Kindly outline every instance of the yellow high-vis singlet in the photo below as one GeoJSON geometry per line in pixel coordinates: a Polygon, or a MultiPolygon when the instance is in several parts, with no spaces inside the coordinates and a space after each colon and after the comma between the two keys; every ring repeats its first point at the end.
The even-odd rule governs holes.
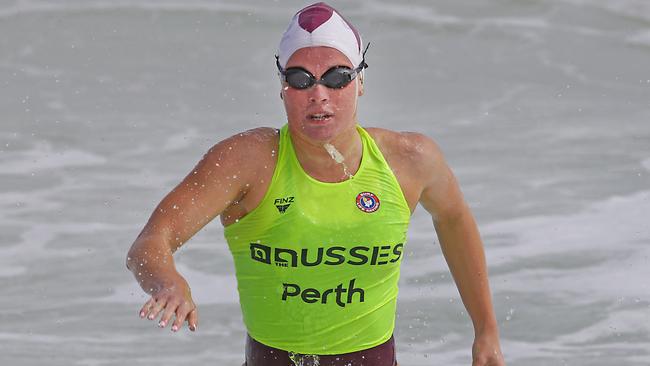
{"type": "Polygon", "coordinates": [[[364,145],[360,167],[354,176],[345,181],[334,183],[321,182],[305,173],[296,156],[286,124],[281,130],[277,163],[269,188],[259,206],[238,221],[226,227],[224,233],[234,260],[243,320],[250,336],[259,342],[272,347],[297,353],[327,355],[348,353],[366,349],[382,344],[390,338],[394,330],[400,266],[411,212],[397,180],[374,141],[362,127],[356,126],[364,145]]]}

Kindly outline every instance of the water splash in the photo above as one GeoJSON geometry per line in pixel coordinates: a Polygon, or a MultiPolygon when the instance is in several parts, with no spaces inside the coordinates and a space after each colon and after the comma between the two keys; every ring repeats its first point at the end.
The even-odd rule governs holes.
{"type": "Polygon", "coordinates": [[[352,180],[353,176],[350,172],[349,174],[347,165],[345,164],[343,155],[331,144],[326,142],[323,146],[330,155],[334,161],[338,163],[338,164],[342,164],[345,176],[352,180]]]}
{"type": "Polygon", "coordinates": [[[320,366],[319,355],[304,355],[289,351],[288,354],[290,359],[295,366],[320,366]]]}

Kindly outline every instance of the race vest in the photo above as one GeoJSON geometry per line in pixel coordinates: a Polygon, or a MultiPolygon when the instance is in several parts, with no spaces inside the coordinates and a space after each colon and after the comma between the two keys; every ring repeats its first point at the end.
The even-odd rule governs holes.
{"type": "Polygon", "coordinates": [[[400,268],[411,212],[397,180],[373,139],[363,128],[357,126],[363,147],[361,163],[357,172],[350,179],[335,183],[321,182],[308,175],[302,168],[296,156],[287,125],[281,128],[277,163],[269,188],[259,206],[223,231],[234,259],[240,304],[244,323],[250,336],[259,342],[279,349],[302,354],[332,355],[359,351],[382,344],[390,338],[394,330],[400,268]]]}

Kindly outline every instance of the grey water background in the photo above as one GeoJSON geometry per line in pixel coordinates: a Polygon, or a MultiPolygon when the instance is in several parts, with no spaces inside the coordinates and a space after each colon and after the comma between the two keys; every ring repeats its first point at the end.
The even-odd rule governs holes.
{"type": "MultiPolygon", "coordinates": [[[[106,0],[50,1],[0,1],[0,361],[1,365],[239,365],[243,362],[244,336],[231,260],[218,220],[209,224],[176,254],[178,268],[189,281],[200,310],[199,331],[172,333],[136,316],[146,297],[124,266],[126,252],[159,200],[187,174],[210,146],[228,136],[259,125],[279,127],[285,122],[273,56],[280,36],[292,14],[307,3],[300,1],[110,1],[106,0]]],[[[478,220],[486,250],[503,350],[509,365],[650,365],[650,1],[641,0],[569,0],[389,1],[332,1],[361,31],[365,40],[373,42],[367,56],[366,94],[360,100],[360,124],[421,132],[433,137],[443,149],[478,220]]],[[[398,359],[402,365],[470,365],[473,330],[446,267],[429,217],[419,208],[412,220],[402,268],[396,332],[398,359]]]]}

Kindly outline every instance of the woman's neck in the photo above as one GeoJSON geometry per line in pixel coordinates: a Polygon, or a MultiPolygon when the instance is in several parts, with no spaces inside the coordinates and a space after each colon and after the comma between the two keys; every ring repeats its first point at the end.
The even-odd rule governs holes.
{"type": "Polygon", "coordinates": [[[355,124],[351,128],[344,131],[329,141],[317,141],[311,140],[300,134],[291,134],[292,143],[298,159],[304,171],[312,177],[318,180],[326,182],[340,182],[351,178],[358,171],[362,156],[362,142],[355,124]]]}

